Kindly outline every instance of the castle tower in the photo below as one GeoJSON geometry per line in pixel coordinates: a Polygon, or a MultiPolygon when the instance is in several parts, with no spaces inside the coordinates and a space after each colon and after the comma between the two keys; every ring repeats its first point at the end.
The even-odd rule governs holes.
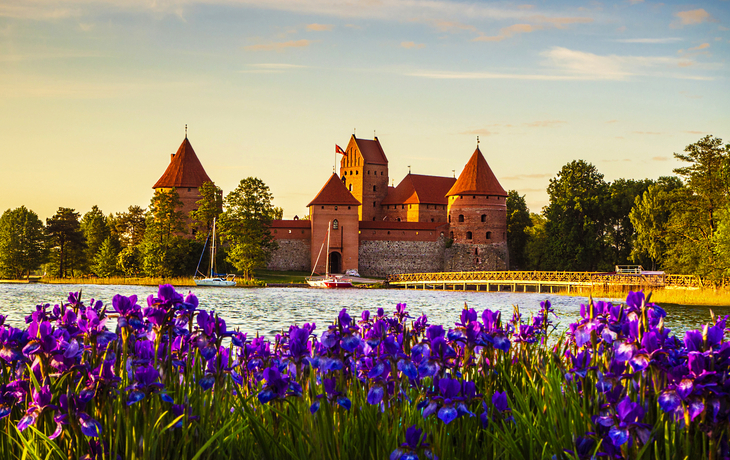
{"type": "Polygon", "coordinates": [[[171,155],[171,161],[164,173],[152,188],[156,190],[160,189],[165,191],[175,188],[183,205],[181,210],[184,214],[187,228],[189,228],[191,222],[189,216],[189,212],[196,209],[196,203],[200,198],[198,188],[205,182],[212,182],[204,169],[186,135],[186,136],[176,153],[171,155]]]}
{"type": "Polygon", "coordinates": [[[506,200],[507,194],[498,181],[478,147],[475,151],[457,180],[447,194],[448,200],[448,214],[453,239],[455,243],[478,244],[491,244],[506,243],[506,200]]]}
{"type": "Polygon", "coordinates": [[[359,219],[365,221],[382,220],[384,215],[380,204],[386,197],[388,193],[388,160],[377,137],[373,140],[359,139],[352,135],[341,161],[340,168],[340,177],[343,184],[362,205],[359,211],[359,219]]]}
{"type": "Polygon", "coordinates": [[[311,225],[311,265],[316,273],[325,273],[325,267],[329,257],[330,273],[343,273],[350,269],[358,270],[359,236],[358,209],[360,204],[334,172],[320,191],[308,206],[311,225]],[[330,228],[329,243],[329,253],[327,253],[327,238],[328,228],[330,228]]]}

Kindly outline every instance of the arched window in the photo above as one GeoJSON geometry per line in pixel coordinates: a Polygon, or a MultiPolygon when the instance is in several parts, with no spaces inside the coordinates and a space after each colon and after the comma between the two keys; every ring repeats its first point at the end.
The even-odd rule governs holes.
{"type": "Polygon", "coordinates": [[[338,229],[339,225],[338,221],[339,220],[335,219],[332,224],[332,228],[334,229],[338,229]]]}
{"type": "Polygon", "coordinates": [[[373,207],[376,207],[376,202],[374,200],[373,204],[373,207]]]}
{"type": "Polygon", "coordinates": [[[459,215],[458,217],[458,221],[460,222],[464,222],[464,215],[459,215]]]}
{"type": "Polygon", "coordinates": [[[466,234],[466,238],[467,240],[471,240],[472,238],[472,232],[467,232],[466,234]]]}
{"type": "Polygon", "coordinates": [[[491,232],[487,231],[489,232],[486,232],[486,238],[487,240],[491,239],[491,232]]]}
{"type": "Polygon", "coordinates": [[[338,210],[338,206],[334,206],[334,210],[337,211],[338,210]]]}
{"type": "Polygon", "coordinates": [[[434,222],[434,218],[431,218],[431,222],[434,222]]]}
{"type": "Polygon", "coordinates": [[[347,185],[346,184],[346,177],[344,176],[347,174],[345,171],[345,175],[344,174],[342,178],[343,184],[347,185]]]}
{"type": "Polygon", "coordinates": [[[475,250],[474,255],[478,255],[479,254],[478,249],[479,248],[475,248],[475,250]]]}
{"type": "Polygon", "coordinates": [[[397,219],[398,222],[401,222],[401,218],[399,216],[397,219]]]}
{"type": "Polygon", "coordinates": [[[488,217],[484,214],[482,215],[481,216],[481,222],[486,222],[486,217],[488,217]]]}
{"type": "Polygon", "coordinates": [[[451,223],[451,217],[449,214],[448,218],[448,222],[451,223]]]}
{"type": "Polygon", "coordinates": [[[349,186],[349,191],[352,191],[353,189],[353,187],[351,183],[349,186]]]}
{"type": "Polygon", "coordinates": [[[358,172],[356,169],[355,174],[358,175],[359,171],[358,172]]]}
{"type": "Polygon", "coordinates": [[[376,189],[376,187],[374,184],[373,186],[373,190],[375,193],[376,189]]]}

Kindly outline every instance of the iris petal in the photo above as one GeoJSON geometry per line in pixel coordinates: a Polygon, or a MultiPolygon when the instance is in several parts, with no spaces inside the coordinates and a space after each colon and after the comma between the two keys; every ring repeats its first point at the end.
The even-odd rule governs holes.
{"type": "Polygon", "coordinates": [[[443,424],[448,424],[452,421],[458,417],[458,413],[456,409],[450,406],[443,406],[438,412],[438,417],[445,423],[443,424]]]}
{"type": "Polygon", "coordinates": [[[378,404],[383,400],[384,391],[382,387],[372,387],[369,391],[367,397],[367,402],[372,405],[378,404]]]}

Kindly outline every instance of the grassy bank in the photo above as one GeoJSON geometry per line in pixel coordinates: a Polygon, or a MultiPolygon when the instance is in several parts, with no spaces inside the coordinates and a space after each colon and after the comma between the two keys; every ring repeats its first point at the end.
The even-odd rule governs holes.
{"type": "MultiPolygon", "coordinates": [[[[683,305],[720,306],[730,306],[730,290],[724,289],[666,289],[647,289],[645,294],[652,293],[651,301],[661,304],[666,303],[672,304],[683,305]]],[[[591,295],[598,298],[625,298],[630,289],[612,288],[598,288],[586,289],[579,293],[579,295],[591,295]]],[[[555,292],[555,294],[572,296],[577,294],[575,290],[569,292],[565,291],[555,292]]]]}
{"type": "MultiPolygon", "coordinates": [[[[191,277],[176,277],[172,278],[152,277],[110,277],[106,278],[96,277],[89,277],[51,278],[45,277],[40,280],[39,283],[52,284],[84,284],[107,285],[131,285],[158,286],[164,284],[173,284],[176,286],[192,287],[196,285],[191,277]]],[[[237,287],[250,287],[263,286],[263,283],[257,280],[246,281],[242,279],[237,279],[237,287]]]]}

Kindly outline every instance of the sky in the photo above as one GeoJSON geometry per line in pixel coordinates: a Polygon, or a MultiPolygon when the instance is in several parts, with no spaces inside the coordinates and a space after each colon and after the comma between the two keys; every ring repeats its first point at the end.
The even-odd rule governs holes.
{"type": "Polygon", "coordinates": [[[131,205],[149,206],[152,188],[184,138],[187,123],[189,139],[211,179],[227,194],[245,177],[259,177],[269,186],[286,219],[307,214],[306,206],[333,173],[335,143],[345,147],[353,133],[362,138],[378,137],[389,160],[389,173],[396,186],[407,173],[458,176],[480,140],[480,148],[504,188],[524,194],[531,212],[539,212],[549,201],[545,190],[562,166],[578,158],[594,164],[605,180],[659,178],[681,165],[672,155],[709,134],[730,141],[730,1],[674,2],[631,0],[612,2],[586,1],[307,0],[0,0],[0,212],[24,205],[45,219],[64,206],[84,213],[97,204],[104,213],[123,212],[131,205]]]}

